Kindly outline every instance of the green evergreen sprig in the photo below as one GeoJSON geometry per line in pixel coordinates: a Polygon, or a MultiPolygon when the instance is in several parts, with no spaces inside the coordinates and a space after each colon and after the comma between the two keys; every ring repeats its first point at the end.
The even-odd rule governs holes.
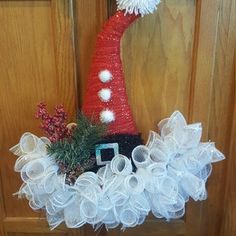
{"type": "Polygon", "coordinates": [[[95,144],[99,142],[105,134],[106,126],[95,122],[86,117],[84,114],[80,113],[77,120],[77,126],[74,127],[70,138],[65,138],[56,142],[52,143],[47,149],[49,155],[55,158],[56,162],[65,165],[67,169],[72,170],[78,167],[86,166],[88,168],[89,159],[92,151],[94,151],[95,144]]]}

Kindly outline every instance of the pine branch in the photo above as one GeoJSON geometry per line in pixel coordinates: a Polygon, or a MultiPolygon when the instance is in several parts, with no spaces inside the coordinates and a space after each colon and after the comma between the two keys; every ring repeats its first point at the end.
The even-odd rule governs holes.
{"type": "Polygon", "coordinates": [[[105,125],[97,124],[89,119],[84,115],[80,113],[77,120],[77,126],[73,128],[73,130],[70,138],[65,138],[56,142],[52,143],[47,149],[49,155],[54,157],[57,163],[62,163],[68,168],[72,170],[73,169],[79,166],[83,168],[85,165],[88,169],[88,163],[92,164],[90,160],[89,162],[91,152],[94,150],[95,144],[101,140],[105,133],[105,125]]]}

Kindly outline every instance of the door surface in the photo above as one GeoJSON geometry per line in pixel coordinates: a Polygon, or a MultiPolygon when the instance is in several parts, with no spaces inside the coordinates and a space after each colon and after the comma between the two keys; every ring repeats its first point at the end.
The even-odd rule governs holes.
{"type": "Polygon", "coordinates": [[[0,235],[21,236],[61,235],[102,235],[169,236],[173,235],[200,236],[230,236],[236,235],[236,189],[234,181],[236,177],[236,142],[236,95],[236,0],[163,0],[155,14],[138,19],[125,33],[121,44],[123,65],[129,99],[139,131],[146,140],[149,129],[156,130],[156,124],[175,110],[180,110],[190,122],[202,121],[203,127],[203,141],[212,140],[216,142],[216,146],[227,156],[226,160],[213,166],[213,172],[208,183],[208,200],[201,202],[190,201],[187,205],[185,218],[169,222],[156,220],[151,214],[143,225],[123,232],[117,230],[93,232],[91,228],[86,226],[79,230],[68,230],[63,225],[51,232],[44,218],[43,212],[33,212],[29,207],[27,201],[11,196],[22,185],[19,175],[13,171],[15,157],[7,150],[16,143],[23,132],[29,131],[40,135],[39,122],[34,119],[35,107],[41,101],[46,101],[51,110],[56,104],[63,104],[68,112],[71,120],[83,102],[83,97],[96,36],[105,20],[115,11],[115,0],[54,0],[4,1],[0,0],[0,121],[0,235]]]}

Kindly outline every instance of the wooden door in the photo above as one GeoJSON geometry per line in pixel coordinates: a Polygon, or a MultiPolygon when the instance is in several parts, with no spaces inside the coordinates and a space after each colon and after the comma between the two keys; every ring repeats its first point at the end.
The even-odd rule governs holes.
{"type": "Polygon", "coordinates": [[[236,210],[235,165],[234,156],[236,152],[235,148],[236,122],[235,105],[236,57],[236,0],[163,0],[155,15],[145,17],[135,22],[125,34],[122,41],[122,56],[129,98],[137,125],[144,138],[147,138],[149,129],[155,129],[157,122],[178,109],[186,116],[189,122],[202,121],[204,131],[204,140],[213,140],[221,151],[225,153],[227,160],[214,166],[208,185],[208,199],[203,202],[188,202],[186,216],[182,219],[171,222],[157,220],[150,216],[142,226],[127,230],[123,233],[117,230],[106,232],[102,230],[94,234],[90,227],[84,227],[80,230],[67,230],[63,225],[50,233],[42,212],[33,213],[24,200],[19,200],[11,196],[21,184],[19,176],[13,170],[15,157],[8,152],[9,147],[15,144],[24,131],[39,133],[38,123],[33,117],[36,104],[42,100],[47,102],[51,109],[55,104],[64,103],[72,119],[76,109],[81,105],[96,35],[105,20],[115,11],[115,0],[48,0],[42,1],[30,1],[0,1],[0,100],[1,116],[0,151],[1,155],[0,164],[1,168],[0,183],[0,235],[40,236],[49,233],[53,235],[136,235],[159,236],[184,235],[188,236],[209,235],[236,235],[236,210]]]}
{"type": "MultiPolygon", "coordinates": [[[[19,235],[23,235],[27,236],[32,235],[42,236],[49,230],[41,212],[35,213],[31,211],[26,200],[20,200],[11,195],[17,191],[21,183],[19,175],[13,171],[15,157],[8,152],[9,147],[15,144],[23,132],[30,131],[37,134],[39,131],[38,127],[39,123],[34,119],[35,105],[41,101],[47,102],[51,110],[55,104],[62,103],[67,107],[70,117],[74,116],[77,98],[77,83],[75,78],[74,47],[72,37],[73,27],[71,15],[71,8],[70,1],[56,1],[0,1],[0,20],[1,24],[0,31],[0,67],[1,121],[0,127],[1,132],[0,145],[1,158],[0,162],[1,170],[1,220],[0,227],[1,235],[6,235],[10,236],[19,235]]],[[[51,235],[67,235],[65,230],[57,230],[51,235]]]]}

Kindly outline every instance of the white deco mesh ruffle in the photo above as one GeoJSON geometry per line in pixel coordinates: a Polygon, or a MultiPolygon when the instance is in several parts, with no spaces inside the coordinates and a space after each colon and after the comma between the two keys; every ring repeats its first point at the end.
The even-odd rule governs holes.
{"type": "Polygon", "coordinates": [[[53,158],[47,157],[46,146],[51,143],[46,137],[39,138],[29,132],[22,135],[19,144],[10,149],[14,154],[19,156],[15,164],[15,171],[20,172],[23,183],[20,189],[17,193],[19,197],[27,197],[30,207],[35,210],[45,209],[49,226],[53,229],[63,222],[70,228],[79,228],[87,222],[98,229],[103,223],[107,229],[114,228],[121,224],[123,229],[142,224],[150,210],[156,218],[176,219],[182,217],[185,212],[185,204],[190,197],[196,201],[207,199],[207,193],[205,184],[212,170],[211,163],[223,160],[225,156],[216,149],[214,143],[210,142],[204,143],[200,142],[202,131],[200,123],[188,125],[180,112],[176,111],[167,119],[162,120],[159,124],[160,135],[151,131],[146,145],[137,146],[132,153],[132,160],[138,170],[134,173],[132,169],[131,160],[122,155],[115,156],[110,163],[99,169],[97,173],[86,172],[79,176],[73,187],[65,184],[65,176],[58,174],[58,167],[53,158]]]}

